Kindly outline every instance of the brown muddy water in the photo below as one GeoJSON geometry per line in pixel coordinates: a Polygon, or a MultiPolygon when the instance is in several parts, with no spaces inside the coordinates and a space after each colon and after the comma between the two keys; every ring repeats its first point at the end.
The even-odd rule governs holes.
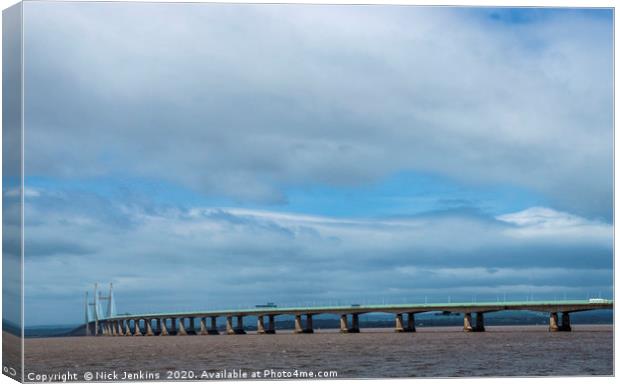
{"type": "Polygon", "coordinates": [[[386,329],[363,329],[361,334],[343,334],[330,330],[320,330],[313,334],[298,335],[283,331],[275,335],[247,335],[140,337],[76,337],[27,339],[25,343],[25,373],[27,381],[41,381],[43,374],[65,373],[74,374],[82,382],[86,372],[93,372],[93,381],[105,381],[108,377],[120,380],[127,378],[141,380],[162,380],[180,378],[207,379],[231,377],[243,371],[251,379],[253,372],[260,372],[260,378],[306,378],[310,371],[315,375],[327,371],[334,371],[339,378],[509,376],[613,375],[613,329],[611,325],[575,325],[572,332],[548,333],[546,326],[489,326],[484,333],[464,333],[457,327],[418,328],[416,333],[398,334],[386,329]],[[265,377],[265,370],[272,370],[269,377],[265,377]]]}

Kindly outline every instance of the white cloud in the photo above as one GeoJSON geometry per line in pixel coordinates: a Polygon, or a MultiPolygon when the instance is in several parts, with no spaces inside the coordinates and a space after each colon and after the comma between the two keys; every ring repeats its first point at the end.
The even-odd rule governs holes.
{"type": "Polygon", "coordinates": [[[368,184],[400,170],[414,170],[443,175],[467,184],[506,184],[544,195],[552,207],[587,217],[611,219],[612,185],[612,21],[561,11],[543,21],[509,26],[449,8],[189,4],[185,6],[162,4],[89,5],[29,3],[26,8],[28,31],[26,35],[27,170],[32,174],[59,177],[83,177],[122,174],[168,180],[207,194],[276,204],[286,202],[284,186],[309,184],[350,185],[368,184]]]}
{"type": "MultiPolygon", "coordinates": [[[[21,188],[7,188],[9,189],[4,189],[3,192],[4,196],[9,197],[20,197],[21,195],[21,188]]],[[[37,189],[33,188],[26,187],[25,189],[24,187],[24,197],[32,198],[37,197],[41,194],[39,192],[37,189]]]]}
{"type": "Polygon", "coordinates": [[[496,219],[519,226],[505,231],[507,235],[522,238],[546,238],[549,240],[556,238],[560,241],[572,243],[575,242],[582,242],[587,239],[595,242],[604,241],[612,235],[613,230],[613,226],[607,223],[588,219],[564,212],[560,212],[544,207],[533,207],[522,211],[498,216],[496,219]]]}

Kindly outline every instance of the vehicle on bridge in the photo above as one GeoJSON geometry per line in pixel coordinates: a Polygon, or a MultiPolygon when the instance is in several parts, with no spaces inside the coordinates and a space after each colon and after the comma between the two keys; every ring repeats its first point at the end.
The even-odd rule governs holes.
{"type": "Polygon", "coordinates": [[[605,303],[606,301],[606,299],[598,298],[590,298],[589,301],[591,303],[605,303]]]}

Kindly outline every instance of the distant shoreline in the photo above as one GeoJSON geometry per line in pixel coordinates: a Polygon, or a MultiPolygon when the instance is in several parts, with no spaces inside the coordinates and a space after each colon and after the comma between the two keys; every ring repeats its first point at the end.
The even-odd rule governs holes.
{"type": "MultiPolygon", "coordinates": [[[[460,331],[462,327],[462,323],[451,323],[441,324],[416,324],[416,330],[421,332],[436,331],[460,331]]],[[[54,329],[47,329],[49,333],[33,334],[26,334],[25,339],[55,338],[72,337],[81,337],[85,336],[77,333],[75,328],[69,331],[61,331],[56,333],[54,329]]],[[[499,324],[490,322],[485,325],[486,331],[491,331],[511,327],[516,329],[523,328],[537,328],[546,329],[549,325],[544,323],[499,324]]],[[[361,322],[360,327],[362,332],[389,332],[394,328],[393,323],[385,324],[382,322],[361,322]]],[[[610,327],[613,329],[613,322],[587,322],[583,323],[573,323],[573,329],[578,331],[581,326],[591,327],[610,327]]],[[[330,324],[320,325],[318,324],[314,326],[315,332],[339,332],[338,324],[330,324]]],[[[294,327],[287,324],[276,323],[277,333],[289,334],[293,332],[294,327]]],[[[244,329],[250,334],[256,333],[256,327],[248,326],[244,329]]],[[[219,329],[221,335],[225,335],[225,328],[219,329]]],[[[14,335],[14,333],[8,332],[14,335]]]]}

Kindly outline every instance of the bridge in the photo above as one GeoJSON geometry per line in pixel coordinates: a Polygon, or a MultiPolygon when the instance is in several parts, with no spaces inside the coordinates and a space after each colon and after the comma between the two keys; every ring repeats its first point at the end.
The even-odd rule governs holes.
{"type": "Polygon", "coordinates": [[[580,300],[526,301],[458,303],[397,304],[300,307],[265,307],[241,309],[135,314],[116,314],[111,284],[109,295],[104,297],[99,294],[95,287],[95,301],[90,303],[86,300],[86,320],[85,327],[87,335],[121,336],[215,335],[220,333],[217,326],[217,318],[224,318],[226,322],[225,333],[231,335],[245,334],[244,317],[256,317],[257,334],[275,334],[275,316],[294,316],[294,333],[314,333],[313,316],[328,314],[340,316],[340,333],[360,333],[359,316],[364,314],[373,313],[394,314],[394,332],[415,332],[415,314],[427,312],[441,312],[458,313],[463,315],[463,332],[481,332],[485,331],[484,320],[484,313],[512,310],[534,311],[549,313],[549,331],[571,331],[570,313],[600,309],[613,309],[613,300],[598,299],[580,300]],[[101,300],[108,300],[108,310],[101,316],[101,300]]]}

